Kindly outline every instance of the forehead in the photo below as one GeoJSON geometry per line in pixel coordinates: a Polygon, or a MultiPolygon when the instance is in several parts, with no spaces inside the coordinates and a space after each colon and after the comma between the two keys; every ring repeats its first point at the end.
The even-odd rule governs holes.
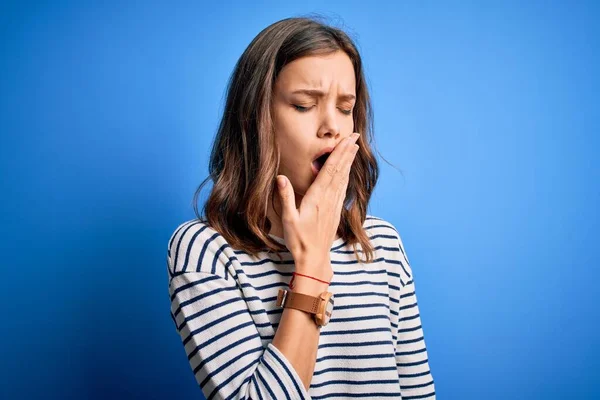
{"type": "Polygon", "coordinates": [[[353,64],[346,52],[338,51],[332,54],[307,56],[299,58],[284,66],[277,78],[276,88],[280,90],[291,90],[300,88],[321,89],[328,92],[332,88],[336,88],[336,91],[355,94],[355,76],[353,64]]]}

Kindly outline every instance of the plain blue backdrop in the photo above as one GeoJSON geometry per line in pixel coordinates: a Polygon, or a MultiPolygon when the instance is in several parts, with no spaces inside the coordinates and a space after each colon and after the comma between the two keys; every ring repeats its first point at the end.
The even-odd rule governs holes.
{"type": "Polygon", "coordinates": [[[389,220],[400,232],[413,268],[432,372],[439,399],[591,399],[600,396],[598,312],[600,168],[598,159],[600,126],[600,9],[595,2],[332,2],[324,5],[320,2],[167,2],[67,2],[3,3],[0,7],[0,180],[2,237],[0,398],[5,399],[198,399],[202,398],[170,317],[165,259],[168,239],[177,225],[193,217],[192,198],[197,185],[206,177],[209,150],[222,111],[227,80],[241,52],[262,29],[281,18],[319,13],[351,34],[362,52],[374,105],[376,146],[380,159],[381,175],[368,213],[389,220]]]}

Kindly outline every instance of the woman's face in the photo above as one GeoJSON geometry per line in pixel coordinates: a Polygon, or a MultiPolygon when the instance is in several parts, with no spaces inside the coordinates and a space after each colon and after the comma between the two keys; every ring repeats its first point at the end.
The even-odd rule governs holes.
{"type": "Polygon", "coordinates": [[[287,176],[291,182],[297,195],[303,196],[315,179],[312,162],[323,149],[336,146],[342,139],[353,133],[353,109],[355,102],[355,74],[351,60],[345,52],[338,51],[329,55],[309,56],[298,59],[284,66],[275,83],[272,107],[276,140],[280,149],[280,168],[278,173],[287,176]]]}

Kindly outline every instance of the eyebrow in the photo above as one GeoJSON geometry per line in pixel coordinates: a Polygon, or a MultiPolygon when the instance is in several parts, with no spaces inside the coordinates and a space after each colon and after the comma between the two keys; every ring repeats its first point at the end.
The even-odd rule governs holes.
{"type": "MultiPolygon", "coordinates": [[[[304,94],[315,97],[324,97],[325,95],[326,94],[322,91],[317,89],[300,89],[292,92],[292,94],[304,94]]],[[[349,94],[341,94],[337,97],[343,100],[353,100],[357,97],[356,96],[348,93],[349,94]]]]}

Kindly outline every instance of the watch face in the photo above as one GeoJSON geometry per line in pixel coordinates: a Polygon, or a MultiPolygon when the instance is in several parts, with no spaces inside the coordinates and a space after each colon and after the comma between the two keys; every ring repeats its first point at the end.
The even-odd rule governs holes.
{"type": "Polygon", "coordinates": [[[334,301],[333,296],[331,296],[326,304],[325,310],[325,314],[323,318],[324,322],[324,324],[327,324],[329,321],[331,317],[334,306],[334,301]]]}

